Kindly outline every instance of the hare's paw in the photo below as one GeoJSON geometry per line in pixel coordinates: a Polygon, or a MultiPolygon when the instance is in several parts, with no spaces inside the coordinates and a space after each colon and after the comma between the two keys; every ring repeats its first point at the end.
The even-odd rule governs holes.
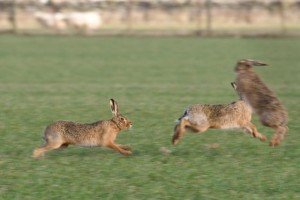
{"type": "Polygon", "coordinates": [[[280,142],[277,140],[271,140],[269,144],[269,146],[273,146],[272,147],[279,145],[280,142]]]}
{"type": "Polygon", "coordinates": [[[34,150],[32,156],[34,158],[38,158],[44,156],[44,152],[39,149],[41,148],[37,148],[35,149],[34,150]]]}
{"type": "Polygon", "coordinates": [[[259,141],[265,142],[267,138],[265,138],[267,137],[261,134],[257,137],[261,140],[259,141]]]}
{"type": "Polygon", "coordinates": [[[131,151],[127,151],[127,149],[125,152],[125,150],[121,152],[123,155],[131,155],[133,153],[131,151]]]}
{"type": "Polygon", "coordinates": [[[122,148],[123,150],[130,151],[131,151],[132,148],[128,145],[119,145],[121,149],[122,148]]]}
{"type": "Polygon", "coordinates": [[[273,147],[279,145],[281,141],[283,138],[283,136],[279,134],[277,134],[273,135],[273,136],[269,144],[269,145],[273,147]]]}
{"type": "Polygon", "coordinates": [[[178,135],[174,135],[172,139],[172,144],[175,145],[179,142],[180,138],[178,135]]]}

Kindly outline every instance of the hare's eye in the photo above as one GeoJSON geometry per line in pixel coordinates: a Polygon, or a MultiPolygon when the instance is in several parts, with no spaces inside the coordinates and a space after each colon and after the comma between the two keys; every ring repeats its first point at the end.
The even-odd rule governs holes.
{"type": "Polygon", "coordinates": [[[124,121],[125,120],[122,116],[121,119],[121,121],[124,121]]]}

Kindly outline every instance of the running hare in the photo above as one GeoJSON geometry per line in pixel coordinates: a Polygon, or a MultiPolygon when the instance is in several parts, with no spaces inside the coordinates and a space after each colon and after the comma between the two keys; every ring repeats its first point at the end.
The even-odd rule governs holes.
{"type": "MultiPolygon", "coordinates": [[[[223,129],[229,129],[238,128],[242,129],[251,134],[255,137],[260,139],[261,141],[265,141],[265,136],[258,132],[255,125],[251,123],[252,112],[251,108],[244,100],[240,99],[228,104],[218,104],[220,105],[212,104],[199,104],[193,105],[186,109],[183,115],[179,118],[177,123],[174,129],[174,133],[172,141],[173,144],[177,144],[185,131],[186,128],[196,132],[205,132],[208,128],[223,129]]],[[[236,90],[236,86],[235,83],[231,83],[234,89],[236,90]]]]}
{"type": "Polygon", "coordinates": [[[262,62],[248,59],[242,59],[237,62],[235,69],[236,74],[236,79],[235,81],[237,85],[238,93],[242,96],[245,101],[249,103],[252,108],[256,113],[258,115],[261,122],[265,126],[273,128],[275,131],[270,142],[270,146],[279,145],[281,141],[286,133],[288,129],[287,124],[288,115],[286,110],[282,104],[276,96],[252,69],[252,66],[263,66],[268,65],[262,62]]]}
{"type": "Polygon", "coordinates": [[[110,104],[113,117],[108,120],[103,120],[92,123],[81,123],[70,121],[57,121],[52,123],[47,126],[42,137],[45,142],[42,146],[35,148],[33,152],[33,157],[38,157],[43,156],[45,151],[61,148],[66,148],[70,144],[92,147],[93,146],[102,146],[111,148],[125,155],[131,154],[131,150],[130,146],[117,144],[114,141],[116,138],[118,132],[124,129],[131,127],[132,125],[131,121],[126,117],[119,114],[118,109],[118,104],[112,99],[110,99],[110,104]]]}

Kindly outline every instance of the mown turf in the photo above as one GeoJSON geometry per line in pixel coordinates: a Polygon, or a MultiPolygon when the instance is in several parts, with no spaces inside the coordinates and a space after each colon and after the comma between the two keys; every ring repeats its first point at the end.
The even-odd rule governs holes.
{"type": "MultiPolygon", "coordinates": [[[[169,38],[114,38],[52,37],[0,36],[0,199],[153,199],[294,199],[300,199],[300,170],[299,121],[300,39],[233,39],[169,38]],[[273,148],[239,131],[225,131],[209,130],[202,134],[186,133],[177,146],[171,146],[171,138],[175,119],[179,117],[186,106],[195,103],[226,103],[238,98],[229,83],[236,77],[232,69],[239,58],[255,58],[269,63],[270,67],[256,67],[256,71],[277,94],[289,111],[289,134],[280,146],[273,148]],[[112,97],[118,101],[121,113],[127,115],[134,123],[134,129],[120,132],[116,142],[131,145],[134,153],[127,157],[108,149],[100,148],[84,148],[72,146],[65,150],[48,152],[43,159],[31,159],[32,149],[40,145],[42,131],[49,122],[60,119],[66,119],[84,122],[90,122],[111,117],[108,99],[112,97]],[[172,152],[166,155],[160,151],[160,147],[165,147],[172,152]]],[[[262,133],[271,138],[272,130],[262,126],[254,115],[254,122],[262,133]]]]}

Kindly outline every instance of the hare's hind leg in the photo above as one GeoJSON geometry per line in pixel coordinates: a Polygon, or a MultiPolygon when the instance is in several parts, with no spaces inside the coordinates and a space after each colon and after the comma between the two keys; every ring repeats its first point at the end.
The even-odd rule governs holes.
{"type": "Polygon", "coordinates": [[[174,134],[172,140],[172,142],[174,145],[177,144],[182,136],[183,133],[185,132],[186,128],[193,130],[191,131],[200,132],[198,133],[203,132],[209,128],[209,124],[195,125],[191,123],[186,119],[182,118],[179,122],[175,127],[174,130],[174,134]]]}
{"type": "Polygon", "coordinates": [[[273,127],[270,128],[272,128],[276,131],[275,132],[273,135],[269,145],[271,146],[275,146],[279,145],[282,140],[283,140],[284,136],[287,132],[288,128],[284,126],[277,126],[273,127]]]}
{"type": "Polygon", "coordinates": [[[249,133],[253,135],[253,137],[260,139],[260,141],[265,141],[266,139],[266,137],[262,134],[258,132],[256,126],[250,122],[249,122],[247,126],[243,127],[244,130],[249,133]]]}
{"type": "Polygon", "coordinates": [[[45,151],[47,151],[59,148],[60,146],[61,148],[61,143],[46,143],[46,144],[40,147],[35,148],[33,152],[33,155],[31,155],[35,158],[43,156],[45,151]]]}
{"type": "Polygon", "coordinates": [[[183,118],[177,123],[177,124],[174,129],[174,133],[173,135],[172,142],[175,146],[177,144],[182,136],[182,135],[185,131],[185,127],[188,125],[191,125],[189,121],[183,118]]]}
{"type": "Polygon", "coordinates": [[[59,134],[55,133],[53,134],[49,134],[45,139],[46,143],[43,145],[34,149],[32,157],[33,156],[35,158],[43,156],[45,151],[47,151],[60,148],[64,148],[68,146],[67,144],[66,146],[59,136],[59,134]]]}

